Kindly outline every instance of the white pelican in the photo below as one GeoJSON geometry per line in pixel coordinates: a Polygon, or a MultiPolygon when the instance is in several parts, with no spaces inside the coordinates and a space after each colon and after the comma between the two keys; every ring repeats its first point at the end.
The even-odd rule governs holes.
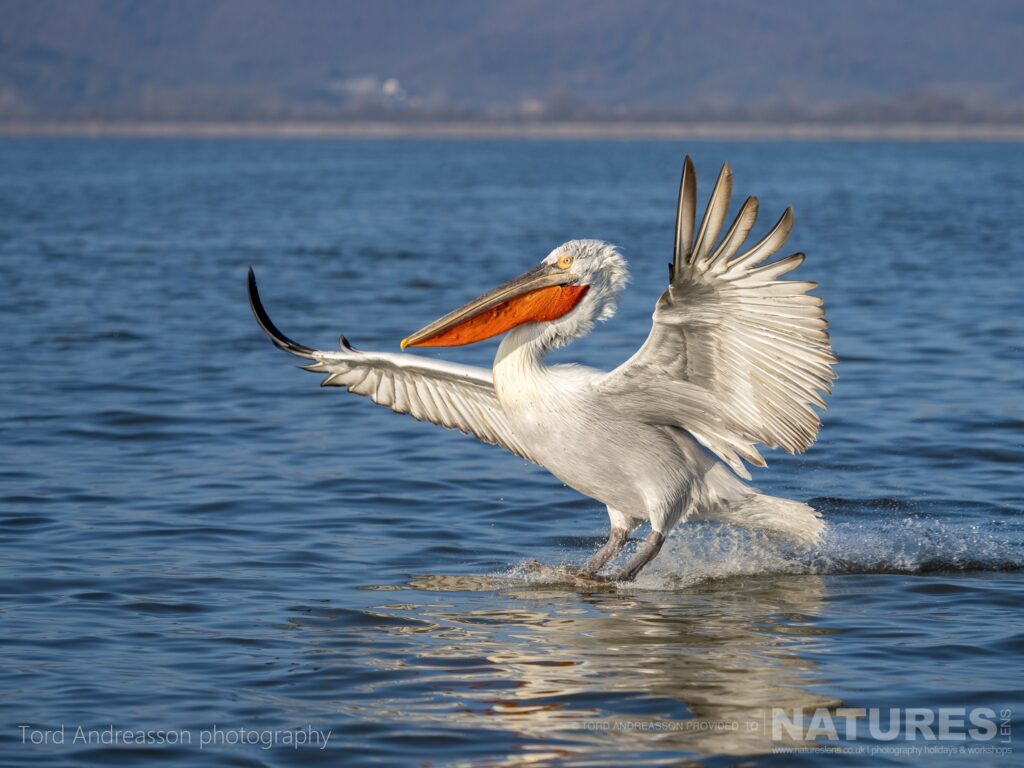
{"type": "Polygon", "coordinates": [[[714,520],[769,532],[806,546],[817,542],[824,527],[818,512],[805,504],[758,493],[743,462],[766,466],[755,444],[798,453],[814,443],[821,421],[812,406],[826,407],[821,395],[830,391],[835,360],[829,342],[821,299],[807,294],[817,284],[777,279],[803,263],[801,252],[762,266],[784,243],[793,227],[790,208],[764,238],[744,251],[743,246],[758,213],[757,199],[748,197],[720,242],[732,188],[732,170],[723,165],[699,229],[695,230],[696,182],[692,161],[686,156],[681,177],[670,284],[657,303],[649,338],[631,358],[610,372],[573,365],[545,365],[546,353],[590,332],[596,322],[610,318],[628,278],[625,260],[610,243],[575,239],[556,248],[535,268],[402,339],[401,347],[464,345],[504,334],[491,371],[402,353],[364,352],[340,338],[340,351],[316,351],[290,340],[277,329],[261,305],[251,268],[248,285],[250,303],[260,325],[278,347],[312,361],[305,369],[326,375],[321,386],[338,386],[417,419],[460,430],[541,465],[567,485],[606,505],[611,524],[609,539],[578,572],[583,579],[593,578],[622,548],[629,532],[647,520],[652,531],[611,579],[631,580],[658,554],[665,538],[681,520],[714,520]]]}

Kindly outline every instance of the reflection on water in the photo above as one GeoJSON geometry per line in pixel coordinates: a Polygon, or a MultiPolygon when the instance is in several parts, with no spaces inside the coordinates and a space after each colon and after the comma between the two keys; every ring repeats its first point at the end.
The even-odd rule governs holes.
{"type": "MultiPolygon", "coordinates": [[[[813,626],[826,590],[821,577],[811,576],[719,580],[681,592],[568,591],[564,587],[479,577],[424,576],[408,582],[407,589],[430,600],[381,604],[372,610],[381,637],[378,654],[366,659],[382,676],[364,688],[365,698],[349,706],[354,714],[385,716],[394,721],[472,729],[495,729],[543,749],[513,750],[502,764],[522,764],[555,756],[646,753],[645,761],[661,751],[706,754],[755,754],[770,749],[771,707],[831,707],[840,703],[810,690],[818,681],[815,665],[800,654],[832,631],[813,626]],[[408,650],[409,644],[398,637],[416,632],[418,651],[398,662],[387,653],[388,635],[408,650]],[[443,598],[455,593],[477,592],[476,601],[459,594],[457,607],[443,598]],[[410,679],[420,694],[411,695],[410,679]]],[[[332,644],[329,608],[316,611],[316,619],[295,618],[295,626],[309,631],[310,649],[332,644]]]]}

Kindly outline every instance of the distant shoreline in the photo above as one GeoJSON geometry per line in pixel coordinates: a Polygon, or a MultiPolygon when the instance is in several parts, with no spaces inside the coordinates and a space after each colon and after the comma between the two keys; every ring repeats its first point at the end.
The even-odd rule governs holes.
{"type": "Polygon", "coordinates": [[[161,138],[396,139],[650,139],[671,140],[694,139],[717,140],[852,140],[941,141],[1024,141],[1024,124],[858,123],[837,124],[804,122],[787,124],[765,123],[727,123],[509,122],[198,122],[175,121],[159,122],[136,121],[53,121],[49,122],[0,122],[0,137],[161,138]]]}

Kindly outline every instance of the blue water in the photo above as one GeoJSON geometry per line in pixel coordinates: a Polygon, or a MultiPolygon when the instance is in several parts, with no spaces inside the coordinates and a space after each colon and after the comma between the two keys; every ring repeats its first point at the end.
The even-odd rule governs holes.
{"type": "MultiPolygon", "coordinates": [[[[0,762],[12,765],[166,764],[458,766],[816,764],[821,754],[773,755],[772,708],[816,707],[992,709],[1005,722],[969,764],[1007,766],[1024,702],[1024,396],[1024,148],[1016,144],[139,141],[0,141],[0,394],[0,762]],[[532,265],[565,239],[590,236],[618,243],[635,275],[617,317],[558,358],[613,367],[643,341],[670,251],[678,167],[685,150],[693,154],[706,189],[721,160],[732,162],[738,195],[759,194],[767,225],[789,203],[797,213],[792,247],[809,253],[802,275],[820,282],[841,367],[819,442],[803,457],[773,453],[754,481],[766,492],[808,501],[824,511],[831,529],[820,550],[801,556],[743,532],[691,525],[679,529],[635,586],[581,591],[529,577],[524,562],[579,563],[600,543],[608,522],[603,509],[521,459],[319,385],[260,334],[245,300],[245,267],[254,264],[269,311],[288,334],[307,344],[332,347],[341,331],[357,346],[395,350],[400,338],[465,300],[532,265]],[[188,734],[192,743],[84,743],[74,737],[82,732],[155,730],[188,734]],[[282,734],[331,732],[324,744],[282,744],[282,734]],[[279,743],[245,743],[240,727],[279,743]]],[[[855,765],[914,764],[920,757],[867,751],[884,745],[923,746],[904,731],[894,743],[870,735],[832,743],[855,765]]],[[[487,365],[496,343],[429,354],[487,365]]]]}

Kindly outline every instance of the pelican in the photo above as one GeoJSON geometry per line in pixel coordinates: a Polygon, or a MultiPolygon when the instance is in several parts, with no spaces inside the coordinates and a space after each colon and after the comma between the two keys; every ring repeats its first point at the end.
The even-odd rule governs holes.
{"type": "Polygon", "coordinates": [[[277,347],[311,361],[304,369],[326,376],[320,385],[339,387],[417,419],[465,432],[542,466],[567,485],[607,506],[610,536],[577,573],[582,580],[630,581],[657,556],[666,538],[680,521],[712,520],[766,532],[808,548],[818,542],[825,526],[818,512],[806,504],[758,493],[746,465],[766,466],[757,445],[800,453],[814,442],[822,424],[815,408],[826,408],[822,395],[830,392],[834,363],[821,299],[808,293],[817,283],[778,280],[805,261],[802,252],[765,264],[785,243],[794,224],[790,207],[756,245],[743,246],[759,212],[757,199],[749,196],[720,240],[732,190],[732,169],[724,163],[698,229],[696,225],[696,174],[689,155],[682,168],[669,285],[656,304],[651,332],[638,352],[610,372],[576,365],[546,365],[546,354],[590,332],[596,323],[611,318],[628,279],[626,261],[613,245],[597,240],[574,240],[557,247],[534,268],[431,323],[401,341],[400,348],[466,345],[503,334],[491,371],[410,354],[359,351],[342,336],[339,350],[316,350],[294,342],[278,330],[261,304],[253,271],[249,269],[248,296],[257,321],[277,347]],[[622,551],[629,534],[647,520],[651,530],[619,569],[607,577],[598,573],[622,551]]]}

